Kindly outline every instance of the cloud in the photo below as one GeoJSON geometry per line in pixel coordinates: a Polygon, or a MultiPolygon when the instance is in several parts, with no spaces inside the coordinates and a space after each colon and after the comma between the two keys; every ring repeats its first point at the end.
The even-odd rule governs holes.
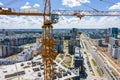
{"type": "Polygon", "coordinates": [[[36,8],[40,7],[40,5],[36,3],[32,6],[31,6],[29,2],[26,2],[25,5],[20,8],[20,9],[24,10],[25,9],[32,8],[36,8]]]}
{"type": "Polygon", "coordinates": [[[31,8],[31,6],[22,6],[21,9],[24,9],[31,8]]]}
{"type": "Polygon", "coordinates": [[[80,5],[84,3],[89,3],[91,1],[89,0],[62,0],[62,5],[70,7],[82,6],[80,5]]]}
{"type": "MultiPolygon", "coordinates": [[[[98,18],[94,17],[84,17],[80,20],[79,18],[73,17],[67,17],[61,16],[58,23],[53,25],[55,29],[56,27],[57,29],[64,28],[103,28],[116,27],[120,27],[119,21],[120,23],[120,18],[118,17],[96,17],[98,18]]],[[[11,16],[13,17],[7,16],[2,16],[4,15],[0,16],[0,25],[1,23],[0,29],[4,28],[5,29],[40,29],[43,23],[43,19],[42,17],[38,17],[26,16],[27,17],[23,16],[13,16],[15,17],[11,16]]]]}
{"type": "Polygon", "coordinates": [[[108,9],[110,10],[119,9],[120,11],[120,2],[119,2],[115,4],[108,9]]]}
{"type": "Polygon", "coordinates": [[[25,4],[26,6],[30,4],[31,3],[27,2],[25,4]]]}
{"type": "Polygon", "coordinates": [[[20,8],[20,9],[24,9],[31,8],[31,6],[29,4],[31,3],[27,2],[26,1],[25,5],[20,8]]]}
{"type": "Polygon", "coordinates": [[[120,23],[120,18],[118,17],[98,17],[100,18],[92,17],[84,17],[80,20],[81,19],[75,18],[76,17],[70,18],[63,17],[61,18],[60,19],[58,23],[53,26],[56,28],[103,28],[116,27],[120,27],[119,21],[120,23]]]}
{"type": "Polygon", "coordinates": [[[3,6],[3,3],[0,2],[0,6],[3,6]]]}
{"type": "Polygon", "coordinates": [[[40,7],[40,5],[36,3],[36,4],[33,5],[34,8],[36,8],[40,7]]]}
{"type": "Polygon", "coordinates": [[[24,16],[16,16],[12,17],[8,16],[2,16],[4,15],[0,16],[0,25],[1,23],[0,29],[4,28],[5,29],[37,29],[35,28],[40,29],[41,27],[43,22],[42,17],[38,17],[26,16],[28,17],[24,16]]]}

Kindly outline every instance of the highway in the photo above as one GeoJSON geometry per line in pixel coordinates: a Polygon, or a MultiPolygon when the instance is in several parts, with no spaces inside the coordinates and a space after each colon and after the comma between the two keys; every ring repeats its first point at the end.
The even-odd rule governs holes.
{"type": "MultiPolygon", "coordinates": [[[[98,79],[99,80],[100,78],[97,74],[96,76],[96,72],[93,73],[91,70],[91,69],[88,64],[88,62],[87,55],[85,54],[83,54],[84,61],[84,65],[86,69],[87,77],[85,80],[91,80],[98,79]]],[[[83,50],[80,51],[83,53],[83,50]]],[[[92,67],[92,69],[93,69],[93,68],[92,67]]]]}
{"type": "Polygon", "coordinates": [[[119,80],[115,77],[117,76],[115,76],[110,72],[112,72],[108,66],[108,63],[107,65],[103,58],[99,55],[99,51],[95,49],[95,46],[94,48],[91,42],[90,42],[88,37],[87,36],[83,34],[82,36],[81,34],[81,43],[86,45],[83,47],[86,48],[85,50],[88,55],[92,55],[92,56],[96,61],[98,66],[104,74],[103,76],[105,80],[119,80]]]}

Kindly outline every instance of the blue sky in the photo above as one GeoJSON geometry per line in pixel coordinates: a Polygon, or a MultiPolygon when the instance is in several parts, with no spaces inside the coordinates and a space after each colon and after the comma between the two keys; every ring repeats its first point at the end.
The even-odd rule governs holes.
{"type": "MultiPolygon", "coordinates": [[[[76,10],[92,10],[92,8],[99,10],[103,10],[106,11],[110,10],[115,11],[120,11],[120,0],[101,0],[103,1],[97,0],[51,0],[52,8],[52,10],[64,9],[67,10],[71,9],[76,10]],[[89,6],[91,7],[88,7],[89,6]]],[[[80,21],[78,18],[74,17],[67,17],[63,16],[61,17],[60,18],[60,22],[54,25],[56,29],[57,28],[70,28],[74,27],[83,28],[98,28],[115,27],[120,27],[120,17],[105,17],[85,17],[80,21]],[[97,21],[97,25],[96,23],[97,21]]],[[[42,17],[30,17],[20,16],[22,17],[14,16],[0,16],[0,22],[1,26],[0,29],[3,28],[18,28],[16,29],[23,28],[39,28],[41,27],[37,27],[42,25],[42,17]]],[[[8,7],[15,8],[13,9],[17,11],[19,10],[23,10],[27,8],[36,8],[40,11],[44,10],[43,9],[44,3],[43,1],[45,0],[0,0],[0,6],[4,7],[8,7]]]]}
{"type": "MultiPolygon", "coordinates": [[[[89,6],[99,10],[109,10],[109,6],[110,7],[114,5],[114,3],[116,3],[120,2],[120,0],[104,0],[102,1],[98,0],[51,0],[52,8],[53,9],[61,9],[59,8],[66,9],[85,9],[90,10],[92,9],[84,5],[89,5],[89,6]],[[81,1],[81,3],[85,1],[87,1],[80,6],[75,6],[71,7],[67,5],[63,5],[63,2],[65,1],[67,1],[65,2],[70,1],[68,2],[72,1],[70,2],[75,1],[73,2],[77,1],[81,1]],[[87,2],[88,1],[90,2],[87,2]]],[[[44,2],[43,4],[43,1],[45,0],[0,0],[0,1],[3,5],[5,7],[10,7],[18,9],[19,8],[22,6],[23,6],[27,3],[25,2],[29,2],[29,6],[33,6],[34,4],[38,4],[41,6],[38,8],[43,9],[44,2]]]]}

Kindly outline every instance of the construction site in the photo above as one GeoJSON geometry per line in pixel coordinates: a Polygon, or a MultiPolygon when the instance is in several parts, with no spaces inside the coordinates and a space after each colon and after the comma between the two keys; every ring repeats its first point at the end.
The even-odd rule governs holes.
{"type": "MultiPolygon", "coordinates": [[[[86,38],[83,32],[79,32],[76,28],[73,28],[71,32],[70,31],[70,39],[65,40],[66,36],[66,35],[61,35],[65,38],[57,37],[60,39],[56,40],[53,35],[54,27],[53,25],[57,24],[59,22],[59,18],[63,16],[80,18],[78,19],[80,20],[85,17],[92,17],[96,16],[99,17],[103,16],[112,17],[119,17],[120,15],[120,11],[118,10],[114,11],[110,10],[108,11],[98,10],[86,4],[83,5],[87,7],[91,10],[82,10],[80,9],[76,10],[67,9],[69,10],[63,9],[53,10],[55,9],[51,7],[56,3],[51,3],[51,0],[43,0],[43,10],[40,12],[37,8],[31,9],[33,8],[26,8],[22,11],[18,10],[14,10],[14,8],[9,7],[0,6],[0,15],[3,16],[3,15],[10,16],[35,16],[42,17],[42,26],[38,26],[41,28],[42,32],[41,36],[37,42],[38,42],[36,46],[38,46],[33,48],[29,46],[31,48],[24,48],[23,52],[17,55],[19,56],[11,65],[7,65],[7,62],[3,64],[6,64],[1,66],[0,67],[0,76],[0,80],[81,80],[81,76],[85,76],[83,80],[92,73],[93,80],[119,80],[120,72],[119,68],[120,64],[118,65],[116,64],[117,62],[111,58],[104,59],[109,60],[110,60],[113,67],[114,71],[118,73],[117,75],[116,73],[117,78],[108,76],[108,73],[104,73],[103,76],[99,76],[95,71],[94,73],[94,68],[92,72],[92,70],[93,66],[90,70],[89,74],[85,73],[84,70],[86,70],[84,59],[85,58],[84,54],[87,53],[89,58],[89,53],[92,53],[83,47],[88,46],[87,41],[81,40],[86,38]],[[59,47],[59,44],[63,45],[59,47]],[[61,51],[58,52],[59,48],[61,51]],[[82,44],[84,44],[83,46],[82,48],[82,44]],[[97,74],[97,77],[95,77],[96,75],[97,74]],[[108,77],[105,76],[107,75],[108,77]]],[[[20,39],[15,38],[16,42],[18,41],[18,43],[23,40],[23,41],[22,45],[28,43],[34,43],[37,37],[33,36],[31,39],[31,35],[26,37],[24,36],[20,39]]],[[[98,50],[100,50],[102,54],[100,55],[110,57],[107,53],[105,48],[99,48],[94,40],[91,40],[94,45],[95,46],[96,46],[98,50]]],[[[6,3],[7,6],[8,6],[18,2],[20,0],[11,0],[6,3]]],[[[109,4],[113,2],[111,2],[104,0],[100,0],[98,1],[104,2],[109,4]]],[[[8,43],[4,42],[0,42],[5,45],[8,43]]],[[[80,3],[81,0],[75,0],[80,3]]],[[[9,41],[9,45],[10,45],[10,41],[8,39],[5,41],[9,41]]],[[[87,62],[87,64],[92,64],[88,62],[87,62]]],[[[67,39],[69,36],[69,35],[67,35],[67,39]]],[[[2,46],[1,50],[2,52],[2,48],[4,50],[2,46]]],[[[1,57],[3,53],[1,52],[1,57]]],[[[4,60],[0,63],[4,62],[4,60]]]]}

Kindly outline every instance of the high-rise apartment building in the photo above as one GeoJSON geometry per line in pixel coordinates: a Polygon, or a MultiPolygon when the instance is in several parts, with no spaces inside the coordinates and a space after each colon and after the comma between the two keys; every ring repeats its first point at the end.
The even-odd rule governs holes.
{"type": "Polygon", "coordinates": [[[117,28],[113,27],[115,28],[111,28],[111,37],[118,38],[118,28],[117,28]]]}

